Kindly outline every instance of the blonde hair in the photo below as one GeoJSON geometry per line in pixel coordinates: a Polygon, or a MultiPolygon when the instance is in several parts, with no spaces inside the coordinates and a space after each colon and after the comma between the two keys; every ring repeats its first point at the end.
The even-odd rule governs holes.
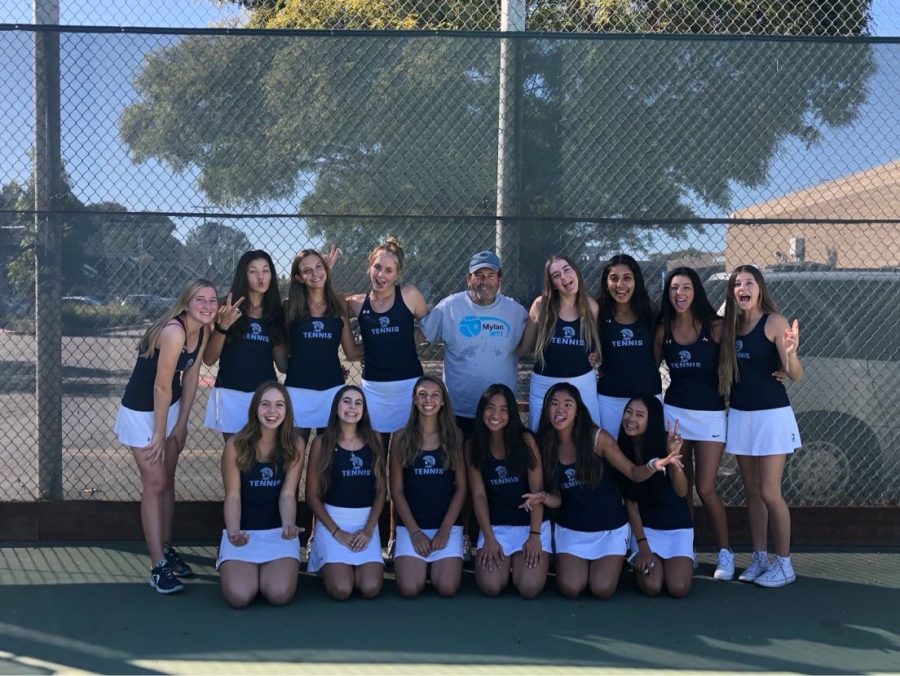
{"type": "Polygon", "coordinates": [[[728,397],[733,383],[739,381],[737,355],[735,343],[737,334],[742,318],[742,313],[737,306],[734,295],[734,291],[737,276],[742,273],[752,274],[760,292],[758,303],[764,313],[779,313],[778,308],[770,296],[767,285],[763,276],[759,269],[752,265],[741,265],[736,268],[729,277],[725,293],[725,305],[721,339],[720,339],[719,388],[720,395],[728,397]]]}
{"type": "Polygon", "coordinates": [[[589,297],[585,290],[583,279],[580,269],[569,257],[562,255],[554,255],[547,260],[544,267],[542,300],[538,322],[538,330],[535,351],[536,360],[541,368],[545,367],[544,353],[554,333],[556,323],[559,317],[560,295],[558,291],[551,280],[549,268],[556,260],[563,260],[576,274],[578,286],[575,303],[580,321],[580,337],[584,341],[586,354],[591,352],[594,347],[599,345],[599,337],[596,323],[593,319],[590,310],[589,297]]]}
{"type": "Polygon", "coordinates": [[[443,465],[444,469],[455,470],[462,461],[461,452],[462,441],[461,434],[456,424],[446,387],[440,379],[430,375],[423,375],[416,382],[413,388],[413,400],[408,420],[404,428],[396,432],[391,447],[391,452],[396,454],[400,467],[411,467],[422,450],[432,450],[422,448],[420,428],[420,413],[415,404],[416,391],[424,383],[431,383],[439,387],[442,397],[442,406],[438,413],[438,432],[445,459],[443,465]]]}
{"type": "Polygon", "coordinates": [[[404,262],[404,250],[399,240],[392,236],[387,238],[384,242],[376,246],[370,253],[368,259],[368,267],[371,267],[374,260],[380,253],[385,252],[390,254],[396,259],[398,277],[402,273],[404,262]]]}
{"type": "Polygon", "coordinates": [[[217,297],[216,287],[212,281],[202,278],[194,278],[185,283],[173,306],[159,318],[146,330],[139,343],[139,355],[148,358],[152,358],[158,347],[161,334],[166,325],[179,316],[185,313],[192,298],[203,288],[211,288],[217,297]]]}

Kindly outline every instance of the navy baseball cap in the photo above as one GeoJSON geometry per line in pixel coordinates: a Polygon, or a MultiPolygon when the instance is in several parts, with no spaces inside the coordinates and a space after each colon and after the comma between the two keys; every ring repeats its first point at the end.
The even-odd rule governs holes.
{"type": "Polygon", "coordinates": [[[500,268],[500,259],[493,251],[482,251],[473,255],[469,262],[469,273],[473,273],[481,269],[486,268],[499,272],[500,268]]]}

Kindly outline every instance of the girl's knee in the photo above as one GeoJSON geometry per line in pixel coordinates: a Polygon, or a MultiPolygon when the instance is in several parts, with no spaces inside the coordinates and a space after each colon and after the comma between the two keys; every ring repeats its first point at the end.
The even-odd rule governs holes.
{"type": "Polygon", "coordinates": [[[691,579],[686,580],[680,580],[668,581],[666,585],[669,595],[674,598],[684,598],[689,593],[691,586],[691,579]]]}
{"type": "Polygon", "coordinates": [[[383,578],[374,577],[370,578],[367,577],[359,582],[358,589],[363,598],[370,599],[377,597],[381,590],[383,582],[383,578]]]}
{"type": "Polygon", "coordinates": [[[257,590],[253,589],[227,589],[223,588],[223,595],[227,603],[234,608],[239,609],[250,605],[257,595],[257,590]]]}
{"type": "Polygon", "coordinates": [[[406,598],[413,598],[419,595],[424,589],[425,585],[424,581],[396,578],[396,583],[399,593],[406,598]]]}
{"type": "Polygon", "coordinates": [[[561,595],[573,599],[579,597],[585,587],[585,584],[569,579],[557,575],[557,586],[561,595]]]}
{"type": "Polygon", "coordinates": [[[443,597],[448,598],[455,596],[458,591],[460,584],[460,579],[453,579],[449,578],[439,578],[432,581],[432,585],[436,593],[443,597]]]}
{"type": "Polygon", "coordinates": [[[605,582],[591,583],[591,592],[594,597],[603,600],[610,599],[617,589],[617,581],[603,581],[605,582]]]}
{"type": "Polygon", "coordinates": [[[487,596],[492,597],[499,596],[504,590],[506,586],[506,582],[498,579],[484,579],[476,578],[476,583],[480,591],[487,596]]]}
{"type": "Polygon", "coordinates": [[[271,605],[279,606],[287,604],[294,598],[296,591],[296,585],[287,582],[269,585],[261,589],[261,593],[271,605]]]}
{"type": "Polygon", "coordinates": [[[336,600],[343,601],[349,599],[353,591],[353,586],[352,581],[337,580],[326,583],[325,588],[329,596],[336,600]]]}
{"type": "Polygon", "coordinates": [[[530,599],[539,595],[544,590],[546,579],[540,580],[530,580],[522,581],[517,587],[518,592],[522,598],[530,599]]]}

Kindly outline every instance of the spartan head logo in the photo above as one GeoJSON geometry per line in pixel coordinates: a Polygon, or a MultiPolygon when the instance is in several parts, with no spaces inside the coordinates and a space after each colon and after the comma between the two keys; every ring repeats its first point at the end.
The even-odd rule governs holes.
{"type": "Polygon", "coordinates": [[[194,358],[189,358],[191,359],[188,359],[185,365],[184,370],[186,370],[190,369],[194,362],[194,358]]]}
{"type": "Polygon", "coordinates": [[[251,322],[250,325],[250,330],[252,334],[257,335],[261,333],[262,332],[262,328],[260,324],[256,322],[251,322]]]}
{"type": "Polygon", "coordinates": [[[575,337],[575,330],[572,326],[567,326],[563,328],[563,334],[566,339],[571,339],[575,337]]]}
{"type": "Polygon", "coordinates": [[[363,461],[360,457],[355,454],[352,454],[350,459],[353,470],[359,470],[363,468],[363,461]]]}
{"type": "Polygon", "coordinates": [[[691,353],[687,350],[683,350],[678,353],[679,358],[681,362],[688,362],[691,358],[691,353]]]}
{"type": "Polygon", "coordinates": [[[436,461],[435,457],[432,455],[423,455],[423,462],[425,467],[430,469],[435,467],[436,461]]]}
{"type": "Polygon", "coordinates": [[[573,468],[567,468],[564,473],[567,482],[574,482],[576,477],[576,470],[573,468]]]}
{"type": "Polygon", "coordinates": [[[622,340],[629,341],[633,339],[634,335],[633,331],[630,329],[621,329],[622,340]]]}
{"type": "Polygon", "coordinates": [[[262,467],[260,471],[261,479],[265,481],[271,480],[273,476],[273,472],[272,468],[268,467],[262,467]]]}
{"type": "Polygon", "coordinates": [[[502,465],[498,465],[496,469],[497,474],[499,479],[505,479],[508,475],[508,471],[506,467],[502,465]]]}
{"type": "Polygon", "coordinates": [[[742,340],[737,340],[735,344],[736,350],[738,352],[742,352],[743,350],[743,344],[742,340]]]}
{"type": "Polygon", "coordinates": [[[313,330],[315,332],[322,332],[324,329],[324,323],[321,321],[316,320],[312,322],[313,330]]]}
{"type": "Polygon", "coordinates": [[[379,317],[379,323],[382,328],[384,328],[390,325],[390,318],[386,316],[381,316],[383,317],[379,317]]]}

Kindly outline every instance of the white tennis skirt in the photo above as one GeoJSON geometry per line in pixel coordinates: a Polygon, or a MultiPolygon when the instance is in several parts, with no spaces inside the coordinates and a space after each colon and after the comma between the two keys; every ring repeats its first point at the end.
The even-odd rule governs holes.
{"type": "Polygon", "coordinates": [[[233,434],[241,430],[248,421],[249,417],[249,409],[254,393],[225,388],[214,388],[210,391],[204,419],[204,426],[217,432],[233,434]]]}
{"type": "MultiPolygon", "coordinates": [[[[408,529],[399,525],[396,528],[394,558],[407,556],[430,563],[447,558],[463,558],[463,531],[462,526],[452,526],[447,544],[444,548],[433,552],[427,557],[422,557],[416,552],[411,540],[408,529]]],[[[438,529],[421,529],[425,536],[431,538],[436,534],[438,529]]]]}
{"type": "Polygon", "coordinates": [[[405,427],[411,413],[413,388],[418,378],[406,379],[408,380],[390,381],[375,381],[361,380],[361,388],[364,393],[373,429],[380,433],[392,433],[405,427]]]}
{"type": "Polygon", "coordinates": [[[734,455],[759,456],[792,454],[795,449],[802,447],[798,426],[792,407],[788,406],[779,408],[751,411],[744,411],[732,408],[728,412],[726,451],[734,455]]]}
{"type": "Polygon", "coordinates": [[[295,427],[309,429],[322,428],[326,427],[334,398],[343,385],[342,384],[326,390],[316,390],[301,388],[287,387],[291,401],[295,427]]]}
{"type": "MultiPolygon", "coordinates": [[[[377,524],[365,550],[356,552],[337,541],[321,521],[317,519],[312,548],[309,557],[307,571],[311,573],[318,572],[325,564],[338,563],[355,566],[371,563],[383,564],[379,529],[377,524]]],[[[360,530],[365,526],[371,511],[371,507],[355,508],[340,507],[324,504],[325,509],[342,531],[351,533],[360,530]]]]}
{"type": "Polygon", "coordinates": [[[631,536],[631,526],[627,523],[617,529],[593,532],[578,531],[567,528],[558,524],[554,525],[554,545],[556,554],[566,554],[591,561],[608,556],[625,556],[631,536]]]}
{"type": "MultiPolygon", "coordinates": [[[[647,539],[647,543],[652,552],[662,559],[668,559],[676,557],[684,557],[694,560],[694,528],[667,530],[661,530],[644,527],[644,535],[647,539]]],[[[638,543],[632,533],[630,549],[636,552],[638,548],[638,543]]]]}
{"type": "Polygon", "coordinates": [[[726,437],[726,414],[725,410],[713,411],[687,409],[664,404],[664,412],[667,429],[672,429],[677,419],[679,433],[683,439],[691,441],[709,441],[725,443],[726,437]]]}
{"type": "MultiPolygon", "coordinates": [[[[143,448],[150,444],[154,429],[154,412],[137,411],[120,405],[115,422],[114,431],[120,442],[130,447],[143,448]]],[[[166,430],[165,437],[169,437],[179,417],[181,400],[170,405],[167,413],[166,430]]]]}
{"type": "MultiPolygon", "coordinates": [[[[525,542],[530,534],[531,526],[492,525],[491,529],[495,538],[500,545],[504,555],[508,557],[522,550],[525,542]]],[[[545,520],[541,523],[540,536],[542,550],[548,553],[552,553],[551,534],[550,522],[545,520]]],[[[479,533],[477,544],[477,549],[481,549],[484,545],[484,538],[483,533],[479,533]]]]}
{"type": "Polygon", "coordinates": [[[575,387],[579,392],[584,403],[588,410],[595,425],[601,426],[600,412],[598,405],[596,373],[592,370],[579,376],[564,378],[558,378],[532,373],[530,384],[529,407],[529,428],[536,432],[542,409],[543,400],[546,393],[555,383],[567,382],[575,387]]]}
{"type": "MultiPolygon", "coordinates": [[[[606,431],[615,439],[617,439],[624,411],[631,397],[615,397],[597,394],[596,397],[598,401],[598,405],[601,422],[600,427],[606,431]]],[[[656,395],[656,397],[662,402],[662,394],[656,395]]]]}
{"type": "Polygon", "coordinates": [[[242,546],[234,546],[227,537],[227,531],[223,528],[216,565],[217,570],[225,561],[238,561],[256,564],[264,564],[282,558],[291,558],[300,561],[300,549],[299,538],[285,539],[281,537],[282,527],[272,529],[247,531],[249,538],[247,543],[242,546]]]}

